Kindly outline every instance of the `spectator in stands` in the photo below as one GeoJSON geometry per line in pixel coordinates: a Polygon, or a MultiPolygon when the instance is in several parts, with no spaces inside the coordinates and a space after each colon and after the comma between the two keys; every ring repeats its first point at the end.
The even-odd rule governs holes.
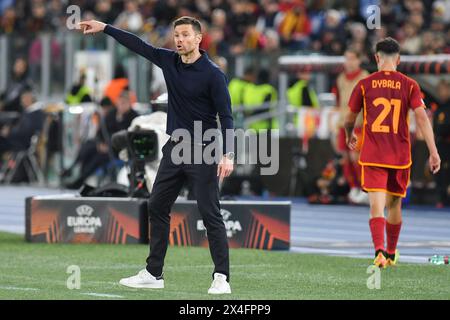
{"type": "Polygon", "coordinates": [[[143,26],[143,18],[139,10],[139,6],[137,0],[125,0],[125,11],[119,14],[114,24],[119,28],[133,32],[139,32],[143,26]]]}
{"type": "Polygon", "coordinates": [[[436,138],[437,147],[441,157],[441,169],[437,175],[436,179],[438,192],[439,192],[439,200],[437,207],[450,206],[450,82],[446,80],[441,80],[438,85],[439,106],[434,115],[434,130],[436,138]]]}
{"type": "MultiPolygon", "coordinates": [[[[382,0],[380,7],[381,19],[383,23],[385,29],[395,29],[398,22],[404,20],[402,4],[397,0],[382,0]]],[[[349,17],[351,22],[353,17],[349,17]]]]}
{"type": "MultiPolygon", "coordinates": [[[[336,151],[342,156],[342,170],[347,182],[351,189],[350,197],[352,202],[358,202],[362,192],[361,188],[360,167],[358,163],[359,156],[359,152],[355,151],[350,151],[346,143],[344,124],[345,117],[349,111],[348,104],[351,94],[355,86],[361,79],[365,78],[369,73],[365,70],[361,69],[361,53],[351,48],[345,51],[344,71],[338,75],[336,82],[336,89],[332,91],[336,93],[337,106],[340,114],[334,141],[336,151]]],[[[361,132],[362,122],[362,114],[357,119],[355,127],[357,128],[355,132],[361,132]]]]}
{"type": "Polygon", "coordinates": [[[95,10],[95,14],[97,19],[104,22],[109,24],[113,24],[117,16],[116,12],[113,10],[111,0],[99,0],[101,1],[96,1],[95,10]]]}
{"type": "Polygon", "coordinates": [[[441,0],[437,1],[432,2],[432,17],[436,19],[442,19],[446,24],[450,23],[450,1],[448,0],[441,0]]]}
{"type": "Polygon", "coordinates": [[[449,46],[450,44],[450,43],[446,43],[446,39],[444,34],[442,33],[436,33],[435,36],[433,43],[433,49],[436,54],[439,54],[444,53],[445,48],[449,46]]]}
{"type": "Polygon", "coordinates": [[[260,57],[260,63],[261,67],[270,70],[270,77],[269,82],[274,84],[278,83],[279,73],[280,67],[278,61],[279,58],[282,53],[282,50],[280,46],[280,38],[276,30],[272,29],[266,29],[264,33],[264,42],[262,50],[260,57]]]}
{"type": "Polygon", "coordinates": [[[317,36],[315,37],[316,41],[312,44],[312,48],[317,51],[320,51],[326,54],[331,54],[336,51],[335,47],[337,43],[345,44],[345,36],[346,34],[342,23],[342,19],[341,15],[339,11],[332,9],[326,11],[322,26],[321,26],[317,36]]]}
{"type": "Polygon", "coordinates": [[[282,13],[280,18],[280,22],[278,26],[278,30],[280,34],[282,46],[286,47],[291,50],[299,50],[307,48],[309,44],[309,36],[312,30],[310,21],[305,8],[302,2],[298,2],[293,5],[287,10],[282,13]]]}
{"type": "MultiPolygon", "coordinates": [[[[243,96],[244,114],[246,118],[259,115],[263,113],[272,112],[276,110],[278,99],[277,89],[269,83],[270,79],[270,75],[268,70],[263,69],[259,71],[256,84],[246,84],[243,96]]],[[[278,128],[278,123],[270,117],[255,121],[250,124],[250,128],[256,130],[278,128]]]]}
{"type": "MultiPolygon", "coordinates": [[[[43,47],[42,38],[37,36],[32,38],[33,40],[29,48],[28,55],[28,60],[30,71],[30,76],[33,81],[38,82],[40,79],[41,73],[42,61],[43,47]]],[[[62,50],[61,46],[56,37],[52,37],[50,43],[50,58],[52,65],[58,64],[61,65],[62,50]]]]}
{"type": "Polygon", "coordinates": [[[213,10],[216,9],[221,9],[227,12],[231,11],[230,10],[230,1],[228,0],[211,0],[211,7],[213,10]]]}
{"type": "Polygon", "coordinates": [[[424,8],[423,3],[421,0],[408,0],[403,2],[406,9],[409,14],[416,12],[420,12],[419,13],[423,12],[424,8]]]}
{"type": "Polygon", "coordinates": [[[63,2],[59,0],[51,0],[48,4],[47,15],[47,19],[49,23],[52,30],[54,31],[58,31],[64,29],[65,29],[65,18],[66,20],[65,12],[63,9],[63,2]]]}
{"type": "Polygon", "coordinates": [[[420,53],[423,54],[432,54],[433,52],[433,48],[434,34],[430,31],[426,31],[422,33],[421,46],[420,53]]]}
{"type": "Polygon", "coordinates": [[[26,22],[26,31],[30,33],[36,33],[50,30],[50,24],[47,18],[47,10],[44,2],[36,1],[31,4],[32,8],[31,9],[31,17],[28,18],[26,22]]]}
{"type": "Polygon", "coordinates": [[[230,26],[227,22],[227,15],[225,10],[218,8],[217,8],[212,11],[211,18],[211,27],[213,28],[217,28],[222,30],[224,38],[224,40],[228,42],[232,32],[230,26]]]}
{"type": "Polygon", "coordinates": [[[228,66],[228,62],[226,58],[221,56],[214,56],[213,55],[212,60],[221,70],[224,74],[227,74],[228,66]]]}
{"type": "Polygon", "coordinates": [[[267,0],[269,1],[264,1],[262,4],[262,9],[261,7],[262,12],[259,16],[257,21],[256,24],[257,29],[261,32],[263,32],[267,29],[276,29],[276,20],[279,15],[279,6],[278,1],[272,0],[267,0]]]}
{"type": "Polygon", "coordinates": [[[98,169],[107,165],[112,158],[110,150],[110,139],[113,134],[121,130],[128,129],[133,119],[139,115],[131,107],[131,95],[128,90],[124,90],[119,97],[116,108],[111,108],[108,100],[102,100],[103,108],[107,107],[109,111],[101,120],[101,124],[95,139],[86,141],[81,147],[78,155],[74,162],[68,169],[64,171],[63,175],[68,177],[77,164],[81,164],[80,176],[65,186],[70,189],[76,189],[80,188],[86,179],[94,173],[98,169]]]}
{"type": "Polygon", "coordinates": [[[15,10],[14,7],[8,7],[0,17],[0,33],[10,34],[11,33],[15,31],[18,27],[19,21],[15,10]]]}
{"type": "Polygon", "coordinates": [[[106,96],[102,98],[99,104],[101,109],[100,114],[99,114],[102,119],[104,119],[115,107],[114,103],[106,96]]]}
{"type": "Polygon", "coordinates": [[[219,55],[222,56],[229,56],[230,52],[229,44],[224,39],[224,33],[222,29],[218,27],[211,27],[209,30],[210,42],[209,46],[207,49],[208,55],[211,56],[219,55]]]}
{"type": "Polygon", "coordinates": [[[419,34],[419,30],[420,30],[416,25],[411,22],[407,21],[404,25],[402,29],[403,33],[402,37],[404,41],[401,41],[401,46],[403,53],[408,54],[418,54],[422,45],[422,38],[419,34]]]}
{"type": "Polygon", "coordinates": [[[133,94],[128,88],[127,90],[123,90],[118,100],[117,101],[116,108],[113,109],[106,115],[105,122],[109,136],[116,132],[121,130],[126,129],[130,126],[131,122],[134,118],[138,116],[137,112],[132,109],[132,102],[133,94]]]}
{"type": "MultiPolygon", "coordinates": [[[[441,32],[435,32],[431,31],[426,31],[422,32],[421,39],[421,48],[420,53],[425,55],[429,54],[433,54],[446,53],[446,48],[450,47],[450,41],[447,40],[445,34],[441,32]]],[[[446,36],[450,38],[450,32],[446,36]]]]}
{"type": "Polygon", "coordinates": [[[247,1],[236,1],[231,4],[231,11],[227,18],[228,25],[230,26],[231,33],[229,39],[231,46],[236,46],[235,50],[236,54],[241,49],[242,41],[247,30],[247,27],[253,24],[256,19],[252,12],[249,9],[247,1]]]}
{"type": "Polygon", "coordinates": [[[266,41],[264,34],[257,29],[256,27],[257,26],[252,24],[247,27],[245,32],[244,37],[242,40],[244,49],[251,52],[252,51],[259,50],[265,47],[266,41]]]}
{"type": "Polygon", "coordinates": [[[9,8],[13,7],[14,1],[15,0],[4,0],[0,2],[0,15],[1,15],[9,8]]]}
{"type": "MultiPolygon", "coordinates": [[[[194,0],[195,4],[192,5],[194,13],[196,13],[201,20],[205,20],[207,19],[209,20],[211,16],[211,5],[210,0],[194,0]]],[[[205,21],[202,22],[205,23],[205,21]]]]}
{"type": "MultiPolygon", "coordinates": [[[[209,54],[209,50],[212,44],[212,38],[210,32],[209,26],[205,21],[201,21],[202,25],[202,40],[200,44],[200,49],[201,49],[208,52],[209,54]]],[[[185,15],[181,15],[179,16],[183,16],[185,15]]]]}
{"type": "MultiPolygon", "coordinates": [[[[316,91],[310,83],[311,77],[311,72],[305,70],[297,72],[296,77],[293,81],[290,86],[286,91],[286,95],[289,105],[295,107],[295,109],[300,108],[319,108],[319,100],[316,91]]],[[[298,112],[295,112],[292,117],[292,122],[295,128],[298,128],[299,124],[299,119],[298,112]]],[[[305,134],[304,141],[308,140],[307,139],[305,134]]]]}
{"type": "Polygon", "coordinates": [[[286,93],[289,104],[296,107],[312,107],[316,108],[319,107],[319,103],[316,91],[310,84],[311,77],[311,73],[306,70],[297,72],[296,78],[289,88],[288,88],[286,93]]]}
{"type": "Polygon", "coordinates": [[[155,5],[154,12],[153,16],[154,16],[157,21],[158,26],[167,26],[177,17],[178,11],[178,5],[176,0],[158,0],[155,5]]]}
{"type": "Polygon", "coordinates": [[[69,93],[66,98],[66,103],[70,105],[78,105],[82,103],[92,102],[91,93],[91,91],[89,87],[85,84],[86,76],[83,72],[80,76],[79,81],[73,85],[69,93]]]}
{"type": "MultiPolygon", "coordinates": [[[[193,16],[194,14],[198,16],[200,16],[200,15],[196,6],[188,3],[185,3],[178,7],[178,11],[177,16],[181,17],[182,16],[193,16]]],[[[203,20],[202,22],[204,22],[203,20]]]]}
{"type": "Polygon", "coordinates": [[[10,151],[15,152],[26,150],[30,147],[31,138],[40,132],[44,123],[45,115],[42,109],[42,104],[36,101],[36,99],[31,89],[27,88],[22,92],[20,97],[23,108],[23,112],[17,124],[13,126],[4,126],[0,134],[0,156],[2,156],[4,152],[10,151]]]}
{"type": "Polygon", "coordinates": [[[348,47],[352,47],[354,51],[359,51],[360,59],[364,62],[369,60],[368,54],[372,51],[367,33],[367,29],[365,25],[361,23],[351,23],[349,27],[349,31],[351,36],[348,47]]]}
{"type": "Polygon", "coordinates": [[[232,79],[229,83],[229,86],[228,86],[231,99],[231,103],[232,107],[243,106],[244,102],[243,101],[245,93],[246,87],[250,84],[255,84],[257,76],[254,67],[250,66],[244,70],[244,74],[242,78],[237,77],[232,79]]]}
{"type": "Polygon", "coordinates": [[[28,75],[28,63],[24,58],[20,57],[15,60],[13,67],[13,73],[12,78],[9,84],[4,92],[0,94],[0,111],[20,112],[22,111],[21,100],[21,96],[25,91],[33,88],[33,85],[28,75]]]}
{"type": "MultiPolygon", "coordinates": [[[[115,68],[114,74],[114,78],[107,84],[104,91],[104,95],[110,99],[114,105],[118,105],[118,100],[121,95],[123,91],[129,91],[129,81],[126,72],[122,64],[117,64],[115,68]]],[[[135,94],[131,91],[131,102],[132,104],[136,102],[136,98],[135,94]]]]}
{"type": "MultiPolygon", "coordinates": [[[[264,33],[265,42],[263,48],[266,54],[275,54],[279,56],[281,54],[280,49],[280,38],[277,32],[273,29],[266,29],[264,33]]],[[[272,64],[271,67],[276,67],[276,66],[272,64]]]]}

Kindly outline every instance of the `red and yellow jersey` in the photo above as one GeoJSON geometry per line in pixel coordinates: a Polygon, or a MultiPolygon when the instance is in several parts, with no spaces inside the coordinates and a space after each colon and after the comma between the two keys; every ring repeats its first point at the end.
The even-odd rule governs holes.
{"type": "Polygon", "coordinates": [[[363,108],[363,127],[362,142],[359,163],[363,165],[402,169],[411,166],[411,152],[408,116],[409,110],[425,106],[421,95],[421,91],[417,82],[401,73],[394,71],[380,71],[372,74],[358,82],[353,91],[349,101],[349,106],[352,112],[359,113],[363,108]]]}

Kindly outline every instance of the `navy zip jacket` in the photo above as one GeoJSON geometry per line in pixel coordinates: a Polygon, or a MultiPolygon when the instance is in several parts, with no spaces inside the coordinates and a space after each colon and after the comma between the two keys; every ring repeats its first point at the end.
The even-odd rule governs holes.
{"type": "Polygon", "coordinates": [[[225,135],[225,129],[233,129],[233,121],[230,98],[227,86],[227,79],[223,72],[210,60],[205,52],[201,50],[201,57],[192,64],[184,64],[177,52],[163,48],[157,48],[139,38],[135,35],[107,24],[103,31],[129,49],[146,58],[162,69],[168,89],[168,108],[166,133],[171,135],[174,130],[181,128],[189,130],[192,138],[194,134],[194,121],[202,121],[202,131],[213,128],[217,128],[216,116],[218,113],[221,125],[223,142],[223,154],[234,151],[234,137],[225,135]]]}

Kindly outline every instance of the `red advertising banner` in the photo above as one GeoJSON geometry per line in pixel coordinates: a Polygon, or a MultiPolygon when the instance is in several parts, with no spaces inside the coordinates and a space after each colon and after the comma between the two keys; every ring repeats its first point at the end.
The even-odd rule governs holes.
{"type": "MultiPolygon", "coordinates": [[[[221,214],[223,218],[227,233],[229,244],[231,248],[250,248],[272,250],[288,250],[290,246],[290,217],[291,203],[286,201],[284,202],[262,201],[221,201],[221,214]]],[[[172,245],[191,246],[208,246],[206,231],[195,201],[177,201],[172,208],[171,215],[171,222],[169,243],[172,245]]]]}
{"type": "Polygon", "coordinates": [[[52,197],[35,197],[26,199],[26,238],[28,242],[67,243],[112,243],[116,244],[135,243],[146,243],[148,238],[147,229],[141,224],[148,219],[146,199],[110,198],[52,197]]]}
{"type": "MultiPolygon", "coordinates": [[[[30,242],[63,243],[112,243],[116,244],[135,243],[149,243],[149,225],[147,199],[122,198],[60,197],[56,196],[50,197],[30,197],[26,201],[26,240],[30,242]]],[[[288,250],[290,246],[290,216],[291,202],[255,201],[221,201],[221,214],[224,221],[230,248],[249,248],[271,250],[288,250]]],[[[208,246],[206,229],[195,201],[177,201],[172,208],[169,241],[170,245],[189,246],[208,246]]]]}

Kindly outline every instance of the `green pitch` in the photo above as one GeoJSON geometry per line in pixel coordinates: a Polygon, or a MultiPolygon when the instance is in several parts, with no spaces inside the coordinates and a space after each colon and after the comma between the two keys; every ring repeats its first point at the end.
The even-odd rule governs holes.
{"type": "Polygon", "coordinates": [[[222,297],[213,297],[206,294],[211,282],[212,265],[208,249],[198,248],[170,247],[167,254],[165,272],[165,289],[159,290],[133,289],[120,286],[117,282],[120,278],[136,274],[143,267],[148,251],[147,245],[55,245],[26,243],[21,236],[0,232],[0,299],[201,299],[345,299],[450,299],[450,266],[446,265],[442,266],[403,264],[394,269],[381,270],[381,289],[368,290],[367,284],[369,260],[312,255],[239,249],[231,249],[231,283],[233,294],[222,297]],[[66,268],[71,265],[78,265],[80,269],[81,289],[69,290],[66,285],[69,275],[66,268]]]}

